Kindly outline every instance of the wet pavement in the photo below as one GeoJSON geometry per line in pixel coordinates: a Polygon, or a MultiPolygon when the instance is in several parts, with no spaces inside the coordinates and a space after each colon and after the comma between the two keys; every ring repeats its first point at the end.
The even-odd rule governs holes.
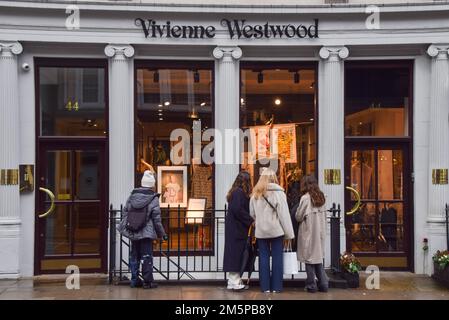
{"type": "Polygon", "coordinates": [[[318,293],[312,294],[305,292],[303,288],[286,287],[282,293],[261,293],[258,287],[253,287],[246,291],[236,292],[227,290],[224,286],[202,285],[170,285],[161,283],[158,289],[144,290],[140,288],[133,289],[123,285],[108,285],[105,277],[101,276],[85,278],[81,277],[79,290],[67,290],[64,278],[54,279],[44,279],[0,280],[0,300],[11,299],[62,300],[71,299],[92,299],[96,300],[111,299],[144,300],[269,300],[344,300],[349,299],[366,300],[407,300],[414,299],[437,300],[449,300],[449,289],[441,286],[428,276],[402,272],[380,272],[380,290],[368,290],[365,286],[365,275],[361,272],[360,289],[340,289],[332,288],[326,293],[318,293]]]}

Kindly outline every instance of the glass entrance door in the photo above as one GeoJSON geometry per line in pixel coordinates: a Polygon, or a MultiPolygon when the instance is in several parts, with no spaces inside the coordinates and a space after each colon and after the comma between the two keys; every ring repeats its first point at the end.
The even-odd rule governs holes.
{"type": "MultiPolygon", "coordinates": [[[[376,265],[382,268],[394,268],[409,269],[409,221],[410,217],[409,194],[409,179],[410,173],[409,169],[407,148],[400,145],[380,145],[375,146],[359,145],[350,146],[346,151],[346,185],[356,189],[361,199],[360,209],[352,215],[346,215],[345,222],[346,226],[347,250],[352,252],[358,256],[363,265],[376,265]]],[[[345,203],[347,213],[356,204],[357,196],[354,192],[347,190],[345,203]]]]}
{"type": "MultiPolygon", "coordinates": [[[[54,196],[54,208],[45,216],[37,218],[38,230],[37,234],[38,256],[37,269],[39,273],[52,273],[65,272],[67,265],[77,265],[81,271],[100,271],[105,270],[106,227],[107,223],[106,217],[107,209],[105,198],[104,182],[105,178],[104,151],[103,144],[87,143],[65,143],[61,145],[53,143],[43,143],[40,149],[39,158],[39,187],[49,190],[54,196]]],[[[52,199],[44,192],[39,192],[38,207],[39,213],[47,212],[51,207],[52,199]]]]}

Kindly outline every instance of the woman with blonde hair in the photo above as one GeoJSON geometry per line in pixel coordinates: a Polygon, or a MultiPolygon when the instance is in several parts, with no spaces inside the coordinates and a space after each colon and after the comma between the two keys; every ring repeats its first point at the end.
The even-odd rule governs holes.
{"type": "Polygon", "coordinates": [[[264,292],[282,292],[283,267],[283,240],[289,240],[294,238],[294,233],[284,189],[278,184],[278,180],[275,172],[267,167],[262,173],[258,181],[253,190],[250,202],[250,215],[255,221],[255,235],[259,249],[259,273],[261,290],[264,292]],[[270,272],[270,254],[272,258],[272,269],[270,272]]]}

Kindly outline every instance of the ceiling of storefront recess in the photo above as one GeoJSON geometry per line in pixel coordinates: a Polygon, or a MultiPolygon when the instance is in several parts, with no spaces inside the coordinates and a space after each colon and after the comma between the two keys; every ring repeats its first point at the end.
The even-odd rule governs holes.
{"type": "MultiPolygon", "coordinates": [[[[266,94],[311,94],[314,92],[315,72],[312,70],[298,70],[299,76],[299,82],[295,84],[294,75],[296,70],[276,69],[270,70],[244,70],[242,73],[242,80],[247,94],[258,93],[262,91],[266,94]],[[258,83],[258,77],[260,71],[263,75],[263,83],[258,83]]],[[[211,73],[207,70],[198,70],[199,74],[199,83],[193,82],[193,71],[184,69],[182,70],[171,69],[169,75],[170,89],[172,93],[183,93],[187,92],[188,84],[190,82],[196,93],[206,93],[210,92],[211,78],[211,73]]],[[[139,83],[143,81],[144,93],[158,93],[164,80],[165,73],[160,70],[158,83],[154,81],[154,75],[155,71],[146,69],[142,74],[138,73],[139,83]]]]}

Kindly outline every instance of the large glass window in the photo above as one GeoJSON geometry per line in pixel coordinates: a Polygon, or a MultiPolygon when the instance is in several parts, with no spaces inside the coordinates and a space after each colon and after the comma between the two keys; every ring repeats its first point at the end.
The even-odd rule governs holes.
{"type": "Polygon", "coordinates": [[[316,70],[314,64],[296,63],[291,62],[283,63],[258,63],[242,63],[241,72],[241,91],[240,108],[242,129],[252,129],[256,137],[256,145],[249,147],[249,143],[245,144],[243,169],[248,170],[253,178],[253,183],[257,182],[260,173],[259,169],[267,162],[262,160],[267,154],[267,157],[276,156],[278,163],[278,174],[280,183],[287,191],[289,203],[297,202],[295,194],[299,188],[293,185],[298,183],[303,175],[315,173],[317,164],[316,153],[316,70]],[[254,158],[254,150],[258,151],[254,158]],[[272,142],[277,140],[277,144],[272,142]]]}
{"type": "MultiPolygon", "coordinates": [[[[163,221],[170,237],[169,243],[162,243],[165,248],[170,245],[170,250],[191,251],[209,251],[213,249],[212,238],[212,210],[214,203],[213,195],[214,181],[213,165],[197,162],[192,159],[194,155],[192,150],[194,129],[200,134],[209,128],[213,128],[213,104],[212,93],[213,88],[212,75],[213,63],[191,62],[193,63],[138,62],[136,73],[137,106],[136,141],[136,185],[140,185],[140,180],[143,172],[151,166],[157,173],[157,191],[161,194],[160,201],[163,213],[163,221]],[[201,199],[206,201],[206,211],[203,219],[187,219],[187,207],[190,201],[197,201],[201,199]],[[171,132],[180,129],[187,134],[190,145],[182,155],[177,151],[178,141],[170,141],[171,132]],[[175,163],[170,156],[172,152],[181,158],[180,163],[175,163]]],[[[202,147],[209,143],[204,141],[202,147]]]]}
{"type": "Polygon", "coordinates": [[[346,67],[345,80],[346,84],[345,105],[345,136],[408,136],[409,89],[410,87],[410,72],[408,67],[402,67],[400,66],[393,68],[377,64],[375,68],[370,66],[354,64],[354,62],[346,67]]]}
{"type": "Polygon", "coordinates": [[[39,67],[40,105],[40,136],[102,136],[106,135],[105,88],[105,68],[56,67],[39,67]]]}

